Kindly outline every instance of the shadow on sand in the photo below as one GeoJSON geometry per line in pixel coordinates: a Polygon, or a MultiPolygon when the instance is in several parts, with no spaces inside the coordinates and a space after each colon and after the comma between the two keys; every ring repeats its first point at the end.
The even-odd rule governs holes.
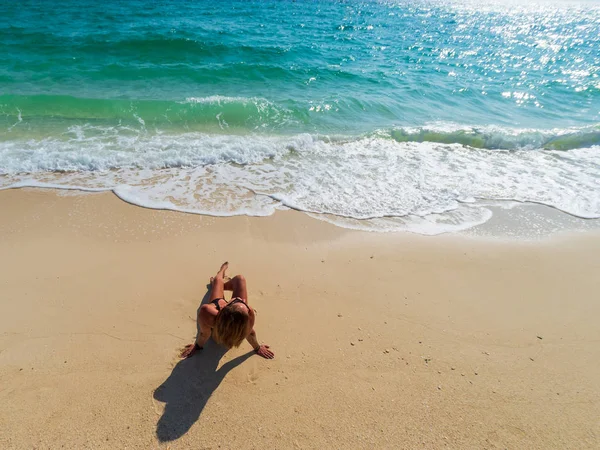
{"type": "MultiPolygon", "coordinates": [[[[160,442],[173,441],[184,435],[199,418],[209,398],[229,371],[242,363],[255,353],[251,351],[226,363],[217,370],[219,362],[227,350],[213,342],[209,340],[201,351],[197,351],[192,357],[180,361],[173,369],[169,377],[154,391],[154,399],[166,403],[164,412],[157,424],[156,434],[160,442]]],[[[202,304],[208,302],[209,292],[203,298],[202,304]]]]}

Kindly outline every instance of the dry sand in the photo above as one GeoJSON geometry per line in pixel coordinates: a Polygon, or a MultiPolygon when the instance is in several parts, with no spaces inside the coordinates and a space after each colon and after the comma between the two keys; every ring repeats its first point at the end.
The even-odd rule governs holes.
{"type": "Polygon", "coordinates": [[[144,209],[128,205],[108,193],[81,196],[61,195],[52,191],[14,190],[0,191],[0,448],[517,448],[600,448],[600,234],[594,233],[557,237],[534,243],[478,239],[453,236],[425,237],[407,234],[379,234],[343,230],[295,212],[282,212],[267,218],[213,218],[144,209]],[[187,361],[178,362],[178,350],[195,337],[195,315],[210,277],[225,259],[231,262],[231,275],[242,272],[248,279],[251,303],[258,311],[256,330],[260,341],[270,344],[277,357],[270,362],[252,354],[248,343],[224,355],[214,344],[187,361]]]}

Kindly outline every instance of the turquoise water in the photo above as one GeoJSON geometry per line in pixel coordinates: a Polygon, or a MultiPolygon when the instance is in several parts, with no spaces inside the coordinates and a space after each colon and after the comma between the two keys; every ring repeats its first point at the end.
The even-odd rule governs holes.
{"type": "Polygon", "coordinates": [[[43,185],[113,190],[123,198],[142,205],[218,215],[243,214],[264,215],[285,207],[336,217],[370,220],[398,218],[404,230],[408,218],[439,231],[458,229],[488,220],[489,210],[480,201],[513,200],[547,204],[581,217],[600,217],[600,2],[542,2],[525,6],[515,2],[422,1],[379,2],[373,1],[92,2],[88,1],[45,2],[39,1],[1,2],[0,8],[0,186],[43,185]]]}

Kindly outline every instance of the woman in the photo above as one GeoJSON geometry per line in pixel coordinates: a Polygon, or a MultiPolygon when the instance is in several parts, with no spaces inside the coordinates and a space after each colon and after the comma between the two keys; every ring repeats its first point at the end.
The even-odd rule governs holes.
{"type": "Polygon", "coordinates": [[[254,329],[255,311],[248,304],[248,298],[245,278],[240,274],[226,282],[224,280],[226,271],[228,267],[228,262],[224,262],[216,276],[210,279],[211,285],[210,302],[201,306],[197,319],[200,332],[197,337],[196,342],[185,347],[181,354],[182,359],[192,356],[196,351],[201,349],[211,335],[216,342],[228,348],[239,346],[245,338],[254,349],[257,354],[271,360],[275,354],[270,350],[268,345],[259,345],[254,329]],[[231,302],[227,302],[224,298],[224,290],[233,290],[231,302]]]}

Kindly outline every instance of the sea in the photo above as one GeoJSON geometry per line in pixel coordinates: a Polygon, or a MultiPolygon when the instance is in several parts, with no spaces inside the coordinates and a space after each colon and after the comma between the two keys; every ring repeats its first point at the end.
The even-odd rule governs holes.
{"type": "Polygon", "coordinates": [[[289,208],[344,227],[378,231],[408,231],[424,234],[458,232],[486,224],[498,209],[542,204],[566,216],[591,220],[600,218],[600,1],[422,0],[381,1],[289,0],[70,1],[2,0],[0,4],[0,189],[23,187],[54,188],[87,192],[112,191],[121,199],[140,206],[216,216],[267,216],[289,208]]]}

